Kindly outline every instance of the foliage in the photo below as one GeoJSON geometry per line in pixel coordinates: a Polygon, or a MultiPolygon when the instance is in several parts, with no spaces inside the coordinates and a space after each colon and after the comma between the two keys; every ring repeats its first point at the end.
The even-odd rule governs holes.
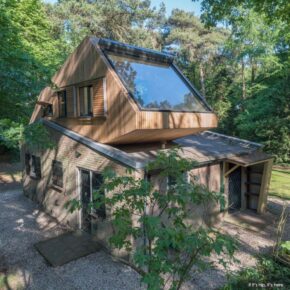
{"type": "Polygon", "coordinates": [[[165,14],[165,6],[153,7],[149,0],[112,0],[88,1],[64,0],[51,4],[38,0],[0,0],[0,118],[4,123],[11,120],[11,131],[1,132],[2,144],[17,148],[17,131],[27,125],[39,91],[49,83],[52,75],[86,35],[94,35],[158,50],[169,50],[177,55],[177,62],[185,74],[202,93],[220,118],[218,130],[224,133],[263,143],[267,151],[276,156],[276,161],[288,163],[290,154],[289,127],[289,67],[289,1],[255,0],[244,1],[230,0],[205,0],[201,1],[203,14],[200,19],[190,13],[176,9],[167,18],[165,14]]]}
{"type": "Polygon", "coordinates": [[[280,246],[281,250],[282,253],[285,254],[290,255],[290,241],[284,241],[286,242],[282,242],[280,246]]]}
{"type": "MultiPolygon", "coordinates": [[[[184,173],[191,169],[194,163],[179,157],[177,149],[171,149],[169,153],[160,152],[155,160],[150,163],[147,168],[148,172],[157,171],[162,183],[169,178],[176,182],[166,190],[156,189],[147,179],[136,179],[130,171],[127,176],[118,176],[109,168],[104,174],[104,184],[98,192],[94,193],[94,200],[90,206],[96,210],[104,204],[110,212],[110,219],[114,228],[113,234],[109,241],[114,248],[132,251],[133,260],[142,276],[142,281],[147,284],[148,289],[163,289],[166,283],[170,289],[179,289],[188,276],[207,268],[211,265],[205,258],[214,253],[220,255],[225,252],[232,258],[236,246],[233,240],[210,227],[193,225],[192,209],[205,203],[219,203],[224,207],[224,198],[222,194],[208,191],[205,187],[190,182],[184,178],[184,173]],[[105,198],[100,192],[106,192],[105,198]]],[[[70,204],[72,210],[80,208],[81,204],[77,200],[73,200],[70,204]]],[[[226,265],[227,259],[220,258],[220,263],[226,265]]]]}
{"type": "Polygon", "coordinates": [[[206,28],[194,14],[177,9],[174,9],[167,22],[165,28],[165,44],[167,49],[175,52],[178,56],[179,64],[184,68],[187,75],[192,78],[193,82],[199,86],[204,96],[206,95],[206,89],[205,82],[207,78],[207,67],[212,65],[214,57],[218,55],[221,45],[227,37],[228,33],[225,29],[217,28],[206,28]]]}
{"type": "Polygon", "coordinates": [[[36,96],[40,89],[47,83],[58,62],[58,52],[56,43],[50,34],[50,23],[45,14],[41,1],[37,0],[30,0],[22,1],[12,0],[10,1],[0,0],[0,25],[1,29],[0,38],[1,43],[0,50],[0,118],[8,118],[14,121],[23,124],[29,120],[36,96]]]}
{"type": "Polygon", "coordinates": [[[207,22],[210,25],[216,25],[220,21],[227,21],[231,22],[240,16],[238,12],[240,8],[249,10],[253,10],[258,13],[261,13],[265,15],[268,22],[270,23],[276,20],[276,19],[280,19],[288,24],[289,24],[290,20],[290,8],[289,1],[285,0],[275,1],[277,0],[212,0],[202,0],[201,3],[202,11],[204,12],[202,16],[203,20],[207,22]]]}
{"type": "Polygon", "coordinates": [[[62,45],[64,50],[69,54],[87,35],[95,35],[98,37],[108,38],[128,43],[157,49],[161,49],[160,40],[160,31],[165,15],[165,9],[163,5],[158,9],[150,7],[150,1],[145,0],[115,0],[87,1],[64,0],[52,5],[47,5],[47,12],[53,22],[53,29],[57,38],[62,40],[62,45]]]}
{"type": "Polygon", "coordinates": [[[23,129],[23,125],[15,122],[9,119],[0,119],[0,145],[4,145],[7,149],[13,150],[18,149],[20,140],[22,139],[23,129]]]}
{"type": "MultiPolygon", "coordinates": [[[[203,12],[202,19],[208,24],[224,21],[230,24],[231,35],[224,46],[222,62],[218,65],[230,78],[227,82],[227,86],[222,88],[226,102],[221,107],[224,113],[220,115],[220,130],[225,133],[263,143],[267,151],[275,155],[277,162],[289,162],[290,151],[289,134],[290,127],[289,114],[289,40],[289,19],[270,17],[266,12],[269,2],[261,1],[263,7],[257,12],[258,1],[224,1],[222,6],[219,1],[211,0],[202,2],[203,12]]],[[[281,0],[273,9],[285,13],[289,7],[281,0]]],[[[219,83],[219,78],[215,75],[211,82],[219,83]]],[[[215,108],[220,102],[214,100],[213,107],[215,108]]]]}
{"type": "MultiPolygon", "coordinates": [[[[256,267],[252,267],[244,269],[238,272],[239,273],[234,273],[230,276],[228,284],[221,289],[226,290],[234,290],[238,289],[241,290],[245,290],[249,289],[249,283],[264,284],[270,283],[275,284],[283,284],[283,287],[280,289],[288,289],[290,282],[290,272],[288,267],[282,265],[275,261],[272,257],[264,256],[260,256],[257,263],[256,267]]],[[[256,289],[261,289],[261,287],[256,289]]]]}
{"type": "Polygon", "coordinates": [[[23,133],[23,140],[26,145],[27,146],[33,150],[34,149],[39,150],[46,149],[50,149],[54,147],[55,145],[53,141],[52,141],[49,133],[46,128],[42,123],[38,122],[27,125],[23,133]]]}

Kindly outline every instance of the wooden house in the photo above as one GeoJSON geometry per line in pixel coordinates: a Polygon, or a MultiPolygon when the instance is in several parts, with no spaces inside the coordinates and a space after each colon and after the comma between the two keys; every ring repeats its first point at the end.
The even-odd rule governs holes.
{"type": "MultiPolygon", "coordinates": [[[[149,161],[153,160],[159,150],[167,150],[177,144],[182,148],[180,154],[189,159],[198,161],[198,165],[188,173],[190,181],[203,183],[211,190],[224,192],[230,210],[252,209],[258,213],[265,212],[268,186],[271,173],[272,157],[262,152],[262,145],[208,131],[217,127],[217,117],[201,95],[176,66],[172,55],[94,37],[87,37],[69,57],[52,79],[53,87],[44,88],[40,95],[30,122],[43,122],[56,145],[54,149],[41,150],[31,149],[24,144],[22,148],[23,176],[24,194],[41,204],[46,211],[63,223],[88,231],[94,231],[99,240],[105,244],[112,229],[110,224],[109,213],[105,210],[90,214],[83,210],[71,214],[63,207],[69,199],[78,198],[85,208],[92,198],[92,193],[102,181],[102,171],[109,165],[120,175],[125,174],[126,168],[132,168],[136,178],[145,178],[146,173],[144,169],[149,161]]],[[[196,218],[202,222],[203,215],[210,216],[215,220],[219,209],[211,208],[201,210],[196,218]]],[[[162,186],[158,175],[150,177],[156,187],[162,186]]]]}

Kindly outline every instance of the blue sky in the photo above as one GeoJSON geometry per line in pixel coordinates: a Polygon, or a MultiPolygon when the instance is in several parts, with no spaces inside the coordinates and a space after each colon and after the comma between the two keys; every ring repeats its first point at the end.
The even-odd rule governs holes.
{"type": "MultiPolygon", "coordinates": [[[[154,6],[159,7],[160,3],[163,2],[164,2],[166,7],[166,12],[168,16],[174,8],[177,8],[182,9],[186,11],[194,12],[195,15],[199,16],[200,14],[200,1],[194,2],[191,0],[151,0],[151,5],[154,6]]],[[[44,2],[50,3],[54,3],[57,1],[55,0],[44,0],[44,2]]]]}

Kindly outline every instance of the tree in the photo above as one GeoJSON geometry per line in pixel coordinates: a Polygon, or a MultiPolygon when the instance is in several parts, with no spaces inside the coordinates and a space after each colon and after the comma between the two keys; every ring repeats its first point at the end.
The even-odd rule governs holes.
{"type": "MultiPolygon", "coordinates": [[[[227,21],[231,22],[232,19],[236,19],[238,15],[237,11],[241,8],[249,10],[253,10],[257,13],[265,14],[268,24],[279,19],[289,25],[290,19],[290,6],[288,0],[279,0],[281,1],[273,0],[209,0],[202,0],[201,5],[203,14],[202,18],[207,24],[212,25],[216,25],[220,21],[227,21]]],[[[288,31],[289,34],[289,28],[288,31]]]]}
{"type": "Polygon", "coordinates": [[[85,36],[92,35],[99,37],[107,38],[127,43],[158,49],[160,48],[160,27],[164,20],[165,9],[163,4],[160,9],[150,8],[150,1],[145,0],[108,0],[93,1],[83,0],[79,1],[73,0],[63,0],[53,5],[47,4],[47,12],[54,24],[53,30],[56,38],[62,39],[64,50],[68,54],[80,43],[85,36]]]}
{"type": "MultiPolygon", "coordinates": [[[[198,68],[198,72],[201,91],[204,96],[206,96],[206,67],[209,66],[214,56],[218,54],[218,51],[221,45],[225,40],[227,36],[227,30],[216,28],[206,28],[194,14],[177,9],[174,9],[166,24],[165,44],[168,48],[178,53],[181,64],[185,67],[189,67],[194,62],[194,66],[198,68]]],[[[196,70],[192,66],[191,69],[196,70]]]]}
{"type": "MultiPolygon", "coordinates": [[[[110,239],[112,247],[120,249],[125,249],[131,253],[135,267],[142,277],[142,281],[151,289],[164,289],[166,283],[169,289],[179,289],[183,283],[188,277],[190,272],[192,273],[206,269],[211,264],[204,258],[209,256],[214,252],[218,254],[225,253],[232,257],[236,247],[234,242],[231,238],[224,235],[209,226],[196,226],[190,221],[194,206],[201,206],[202,204],[217,203],[223,207],[224,203],[223,194],[208,191],[205,187],[188,181],[184,177],[184,173],[191,169],[195,163],[179,157],[177,149],[172,149],[168,153],[160,152],[155,160],[148,165],[147,172],[158,171],[161,179],[170,179],[174,181],[167,191],[155,190],[148,179],[136,179],[129,170],[127,176],[118,176],[109,169],[104,173],[104,183],[98,192],[94,192],[94,199],[90,206],[94,210],[104,206],[110,211],[109,217],[114,227],[114,232],[110,239]],[[106,197],[101,193],[106,191],[106,197]]],[[[68,205],[71,211],[81,207],[79,200],[72,200],[68,205]]],[[[226,258],[218,261],[222,264],[226,264],[226,258]]]]}
{"type": "MultiPolygon", "coordinates": [[[[276,156],[277,162],[289,162],[289,97],[290,93],[289,86],[289,13],[286,18],[286,13],[289,9],[289,5],[284,1],[234,1],[223,1],[223,5],[218,1],[214,0],[202,1],[203,12],[202,19],[208,25],[214,25],[221,22],[229,24],[231,33],[230,37],[223,47],[225,54],[229,56],[227,63],[232,65],[236,73],[232,79],[232,84],[224,91],[226,103],[222,103],[222,111],[226,112],[220,123],[219,129],[225,133],[263,143],[267,151],[276,156]]],[[[216,107],[216,102],[212,107],[216,107]]]]}
{"type": "Polygon", "coordinates": [[[50,78],[60,61],[60,57],[57,42],[52,37],[50,33],[50,23],[47,18],[41,1],[37,0],[32,0],[20,1],[14,0],[8,1],[0,0],[0,27],[1,27],[0,40],[1,44],[0,49],[0,120],[1,127],[0,136],[1,144],[9,148],[18,149],[18,144],[17,140],[21,137],[23,126],[27,124],[36,100],[36,96],[45,85],[50,82],[50,78]]]}

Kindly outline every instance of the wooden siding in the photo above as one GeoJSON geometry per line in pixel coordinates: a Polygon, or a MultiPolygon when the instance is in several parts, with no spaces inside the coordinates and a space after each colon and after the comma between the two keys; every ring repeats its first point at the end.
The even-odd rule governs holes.
{"type": "Polygon", "coordinates": [[[179,112],[161,112],[143,111],[139,111],[137,114],[138,129],[174,129],[197,128],[212,128],[217,126],[217,118],[215,114],[211,113],[201,113],[179,112]]]}
{"type": "Polygon", "coordinates": [[[89,36],[83,40],[83,41],[76,49],[68,58],[58,72],[53,76],[52,81],[60,88],[80,83],[84,81],[95,79],[99,77],[103,77],[105,74],[107,69],[104,63],[98,54],[97,54],[94,46],[91,42],[89,36]]]}

